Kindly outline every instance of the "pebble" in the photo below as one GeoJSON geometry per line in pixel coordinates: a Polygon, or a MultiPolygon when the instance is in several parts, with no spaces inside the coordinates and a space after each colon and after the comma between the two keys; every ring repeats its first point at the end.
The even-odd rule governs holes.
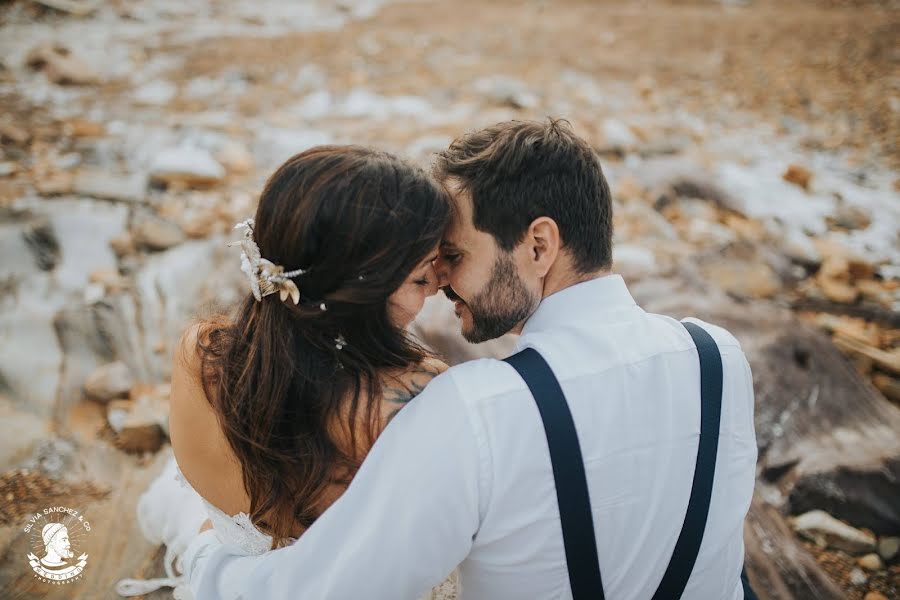
{"type": "Polygon", "coordinates": [[[157,155],[150,166],[150,177],[153,182],[167,186],[178,185],[201,188],[214,186],[222,181],[226,173],[224,167],[205,149],[190,147],[168,148],[157,155]]]}
{"type": "Polygon", "coordinates": [[[605,119],[602,125],[602,132],[605,143],[608,146],[623,149],[633,148],[638,142],[638,138],[626,124],[621,121],[614,119],[605,119]]]}
{"type": "Polygon", "coordinates": [[[473,89],[494,103],[520,109],[529,109],[537,107],[539,103],[539,99],[528,87],[524,82],[511,77],[501,76],[482,77],[474,83],[473,89]]]}
{"type": "Polygon", "coordinates": [[[836,519],[824,511],[815,510],[791,519],[791,525],[800,535],[830,548],[843,550],[852,554],[870,553],[875,550],[876,540],[874,536],[853,527],[836,519]]]}
{"type": "Polygon", "coordinates": [[[254,168],[255,164],[253,155],[245,145],[235,140],[228,140],[222,146],[216,154],[215,159],[229,172],[239,174],[245,174],[251,172],[254,168]]]}
{"type": "Polygon", "coordinates": [[[98,367],[87,379],[84,386],[85,392],[94,399],[103,402],[108,402],[113,399],[127,395],[134,383],[130,370],[121,360],[98,367]]]}
{"type": "Polygon", "coordinates": [[[877,571],[883,569],[884,564],[878,554],[874,553],[870,553],[858,559],[857,563],[864,569],[868,571],[877,571]]]}
{"type": "Polygon", "coordinates": [[[879,540],[878,545],[878,553],[885,561],[889,561],[895,558],[900,550],[900,537],[884,537],[879,540]]]}
{"type": "Polygon", "coordinates": [[[787,182],[792,183],[808,191],[809,190],[812,177],[812,172],[808,169],[799,165],[791,164],[783,174],[782,177],[787,182]]]}
{"type": "Polygon", "coordinates": [[[177,92],[177,88],[172,82],[161,80],[156,80],[143,85],[136,90],[134,94],[135,101],[141,104],[161,106],[170,102],[175,96],[177,92]]]}
{"type": "Polygon", "coordinates": [[[142,218],[132,232],[132,237],[135,244],[156,251],[165,250],[180,244],[186,239],[186,235],[179,225],[171,221],[154,216],[147,216],[142,218]]]}
{"type": "Polygon", "coordinates": [[[146,175],[139,174],[129,175],[120,175],[97,171],[85,171],[78,173],[75,177],[72,190],[76,194],[101,199],[138,203],[144,200],[148,182],[146,175]]]}
{"type": "Polygon", "coordinates": [[[48,79],[54,83],[62,85],[86,85],[99,83],[100,79],[99,75],[92,67],[66,47],[58,44],[42,44],[33,49],[26,58],[26,63],[30,68],[43,70],[48,79]]]}
{"type": "Polygon", "coordinates": [[[863,585],[868,581],[868,577],[862,570],[858,568],[854,568],[851,572],[849,578],[850,583],[855,586],[863,585]]]}

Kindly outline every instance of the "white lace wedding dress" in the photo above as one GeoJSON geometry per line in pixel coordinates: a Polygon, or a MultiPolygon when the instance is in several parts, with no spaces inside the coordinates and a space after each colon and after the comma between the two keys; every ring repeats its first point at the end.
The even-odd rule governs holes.
{"type": "MultiPolygon", "coordinates": [[[[164,587],[172,587],[175,600],[194,600],[181,574],[183,570],[181,557],[207,518],[211,521],[217,536],[223,543],[237,545],[248,554],[263,554],[271,548],[272,538],[255,527],[246,513],[230,516],[203,499],[190,485],[182,475],[173,456],[167,462],[162,472],[142,495],[137,506],[137,519],[143,535],[152,543],[167,545],[164,562],[167,577],[155,579],[123,579],[116,584],[116,592],[121,596],[128,597],[146,594],[164,587]]],[[[419,600],[455,600],[457,596],[457,578],[455,573],[419,600]]]]}

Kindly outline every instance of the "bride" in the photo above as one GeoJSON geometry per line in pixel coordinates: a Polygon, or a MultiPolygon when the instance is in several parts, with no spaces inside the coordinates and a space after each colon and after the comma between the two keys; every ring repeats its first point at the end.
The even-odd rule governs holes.
{"type": "MultiPolygon", "coordinates": [[[[149,581],[122,580],[116,588],[121,595],[139,595],[166,584],[176,587],[175,598],[189,597],[174,572],[180,555],[207,517],[224,543],[239,545],[246,553],[261,553],[293,542],[342,494],[379,434],[399,410],[447,367],[409,337],[404,330],[439,287],[432,264],[452,208],[446,194],[422,170],[383,152],[352,146],[320,146],[292,157],[271,176],[261,196],[254,219],[240,223],[241,268],[249,279],[250,292],[233,314],[195,322],[186,330],[175,353],[172,377],[170,435],[175,458],[142,497],[137,510],[141,528],[150,540],[168,544],[166,567],[170,578],[149,581]]],[[[447,580],[431,597],[453,597],[453,581],[447,580]]]]}

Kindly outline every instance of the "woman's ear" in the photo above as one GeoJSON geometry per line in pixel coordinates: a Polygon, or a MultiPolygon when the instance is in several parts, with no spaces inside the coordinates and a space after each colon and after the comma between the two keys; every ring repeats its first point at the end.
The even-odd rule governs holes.
{"type": "Polygon", "coordinates": [[[534,268],[535,274],[539,277],[545,277],[555,262],[560,250],[560,238],[558,226],[554,220],[548,217],[539,217],[532,222],[528,229],[527,238],[530,248],[531,255],[529,259],[534,268]]]}

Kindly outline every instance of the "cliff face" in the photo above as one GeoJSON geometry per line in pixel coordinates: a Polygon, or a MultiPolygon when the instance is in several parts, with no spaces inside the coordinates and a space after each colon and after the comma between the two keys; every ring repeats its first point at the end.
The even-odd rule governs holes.
{"type": "MultiPolygon", "coordinates": [[[[199,2],[177,5],[159,0],[101,3],[17,0],[0,3],[0,493],[0,596],[20,598],[107,597],[118,577],[161,574],[161,554],[142,538],[133,517],[137,498],[167,457],[167,386],[174,345],[191,317],[229,308],[246,293],[232,225],[252,215],[264,180],[289,155],[322,143],[368,143],[424,163],[463,131],[507,119],[565,116],[599,153],[615,197],[615,266],[646,310],[720,323],[740,338],[754,369],[760,454],[758,490],[745,528],[749,572],[762,598],[856,598],[900,595],[896,542],[900,532],[900,238],[898,153],[900,103],[895,90],[897,2],[646,2],[408,2],[199,2]],[[77,587],[49,587],[31,578],[26,557],[34,541],[23,531],[29,514],[56,503],[76,506],[97,525],[85,540],[92,561],[77,587]]],[[[413,328],[451,362],[508,353],[508,338],[473,348],[461,341],[453,314],[439,297],[431,300],[413,328]]]]}

